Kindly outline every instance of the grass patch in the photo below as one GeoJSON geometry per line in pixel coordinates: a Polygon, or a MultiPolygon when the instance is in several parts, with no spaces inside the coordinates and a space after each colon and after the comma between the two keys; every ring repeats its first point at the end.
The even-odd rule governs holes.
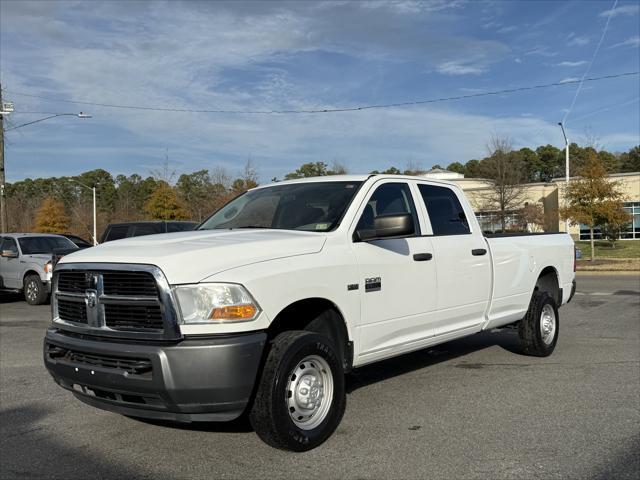
{"type": "MultiPolygon", "coordinates": [[[[601,258],[640,258],[640,240],[617,241],[614,249],[609,241],[595,241],[595,253],[596,259],[601,258]]],[[[575,244],[582,252],[582,259],[587,260],[590,258],[591,249],[589,241],[580,241],[575,244]]]]}

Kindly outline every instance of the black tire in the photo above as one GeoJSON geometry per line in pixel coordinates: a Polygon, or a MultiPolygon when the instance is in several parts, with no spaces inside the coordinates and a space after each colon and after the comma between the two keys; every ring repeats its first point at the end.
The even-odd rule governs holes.
{"type": "Polygon", "coordinates": [[[345,380],[342,362],[333,343],[327,338],[319,334],[303,331],[289,331],[279,335],[272,341],[249,417],[252,427],[263,441],[276,448],[300,452],[312,449],[324,442],[336,429],[342,418],[346,405],[345,380]],[[304,359],[310,356],[317,356],[324,360],[330,368],[330,374],[333,381],[333,395],[325,417],[315,428],[307,429],[300,428],[294,421],[289,413],[288,400],[293,394],[288,391],[289,382],[295,378],[294,371],[304,359]]]}
{"type": "Polygon", "coordinates": [[[559,320],[558,309],[555,300],[546,292],[535,291],[533,295],[527,312],[524,318],[518,323],[518,333],[522,349],[525,354],[533,356],[545,357],[551,355],[555,348],[557,342],[559,331],[559,320]],[[554,314],[554,328],[552,336],[544,335],[541,318],[545,312],[554,314]]]}
{"type": "Polygon", "coordinates": [[[38,275],[33,274],[26,276],[24,283],[23,291],[26,302],[31,305],[41,305],[47,302],[48,297],[48,293],[38,275]]]}

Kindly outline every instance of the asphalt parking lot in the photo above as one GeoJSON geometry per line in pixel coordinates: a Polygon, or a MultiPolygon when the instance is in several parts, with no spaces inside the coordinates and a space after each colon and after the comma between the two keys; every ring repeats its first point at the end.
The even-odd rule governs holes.
{"type": "Polygon", "coordinates": [[[519,355],[513,332],[490,332],[357,370],[348,379],[349,391],[345,416],[335,435],[317,450],[300,454],[277,451],[263,444],[243,420],[229,424],[178,424],[145,422],[90,408],[56,385],[42,366],[41,341],[49,320],[49,306],[31,307],[15,296],[0,296],[0,478],[27,478],[377,478],[600,478],[638,478],[640,474],[640,278],[636,276],[579,276],[578,292],[572,303],[561,309],[560,341],[553,356],[543,359],[519,355]]]}

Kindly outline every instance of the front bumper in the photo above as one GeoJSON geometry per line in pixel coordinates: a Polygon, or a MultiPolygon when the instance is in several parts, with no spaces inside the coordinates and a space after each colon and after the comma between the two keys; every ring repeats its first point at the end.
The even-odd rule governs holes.
{"type": "Polygon", "coordinates": [[[240,335],[215,337],[206,339],[186,339],[174,344],[122,343],[67,334],[55,328],[49,328],[44,341],[44,364],[56,382],[84,402],[99,408],[131,416],[182,421],[226,421],[235,419],[245,410],[253,390],[266,341],[266,332],[254,332],[240,335]]]}

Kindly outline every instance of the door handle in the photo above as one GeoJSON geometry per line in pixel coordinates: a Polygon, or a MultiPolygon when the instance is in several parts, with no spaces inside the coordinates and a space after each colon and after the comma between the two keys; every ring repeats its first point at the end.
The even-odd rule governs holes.
{"type": "Polygon", "coordinates": [[[472,251],[472,255],[477,256],[481,256],[486,254],[487,252],[487,250],[482,248],[480,249],[473,249],[472,251]]]}
{"type": "Polygon", "coordinates": [[[418,254],[414,254],[413,257],[414,261],[428,261],[432,259],[433,257],[434,256],[430,253],[416,253],[418,254]]]}

